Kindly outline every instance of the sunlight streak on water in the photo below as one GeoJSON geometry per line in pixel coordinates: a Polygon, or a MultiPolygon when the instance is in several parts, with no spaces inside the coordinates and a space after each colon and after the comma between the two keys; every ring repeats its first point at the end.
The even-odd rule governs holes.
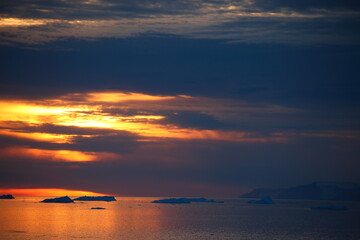
{"type": "Polygon", "coordinates": [[[44,197],[19,197],[15,200],[1,200],[0,205],[1,222],[0,227],[0,239],[27,239],[31,240],[40,239],[123,239],[129,240],[142,239],[146,240],[165,239],[183,240],[188,239],[327,239],[360,239],[360,224],[356,220],[360,210],[360,203],[347,203],[351,211],[312,211],[308,207],[320,202],[308,201],[282,201],[272,205],[248,205],[244,199],[226,199],[224,204],[195,203],[182,205],[154,204],[150,203],[154,198],[118,198],[118,202],[79,202],[72,204],[52,204],[38,203],[44,197]],[[92,207],[103,207],[105,210],[91,210],[92,207]]]}

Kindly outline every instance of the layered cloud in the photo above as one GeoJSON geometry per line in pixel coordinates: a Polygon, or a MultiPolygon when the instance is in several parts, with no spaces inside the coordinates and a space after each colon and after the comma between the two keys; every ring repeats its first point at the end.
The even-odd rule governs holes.
{"type": "MultiPolygon", "coordinates": [[[[257,184],[267,181],[279,182],[270,178],[275,175],[286,177],[287,173],[282,171],[297,165],[301,174],[308,164],[303,153],[295,157],[296,146],[308,148],[309,154],[317,154],[320,148],[326,149],[326,156],[336,164],[330,155],[337,152],[348,152],[346,145],[358,143],[359,133],[354,131],[307,131],[296,129],[275,129],[261,130],[241,129],[241,121],[248,120],[259,126],[265,121],[286,115],[301,114],[298,110],[275,105],[252,103],[237,100],[179,95],[152,95],[143,93],[112,91],[73,93],[53,98],[34,100],[1,100],[0,120],[0,146],[1,182],[0,188],[25,195],[31,193],[41,195],[49,189],[61,189],[52,193],[56,195],[66,192],[62,189],[71,189],[112,194],[138,195],[164,192],[174,195],[184,192],[194,193],[198,191],[210,194],[220,193],[226,195],[238,188],[239,182],[257,184]],[[157,191],[146,191],[144,185],[158,186],[157,191]],[[172,186],[178,186],[179,192],[175,193],[171,192],[172,186]],[[315,142],[316,147],[308,146],[309,142],[315,142]]],[[[349,165],[354,164],[349,157],[349,165]]],[[[354,152],[350,149],[350,156],[354,152]]]]}
{"type": "Polygon", "coordinates": [[[282,137],[262,136],[254,132],[246,132],[208,128],[206,126],[206,122],[217,122],[221,127],[221,122],[232,121],[237,118],[234,114],[249,114],[261,112],[283,113],[295,111],[295,110],[273,105],[253,105],[239,101],[187,96],[183,95],[173,96],[159,96],[136,93],[111,92],[70,93],[57,99],[44,99],[36,101],[16,100],[4,100],[0,101],[1,109],[1,126],[0,133],[4,136],[33,140],[43,142],[62,144],[71,144],[75,142],[85,142],[89,139],[107,136],[109,138],[121,136],[136,141],[155,141],[163,139],[177,139],[181,140],[198,139],[243,142],[283,141],[282,137]],[[206,116],[197,127],[193,126],[186,126],[193,121],[194,116],[206,116]],[[182,116],[188,116],[187,120],[182,116]]]}
{"type": "Polygon", "coordinates": [[[37,1],[29,3],[25,1],[6,1],[1,4],[0,19],[0,39],[3,44],[12,44],[16,43],[35,44],[62,40],[73,38],[86,40],[106,38],[121,38],[136,37],[140,35],[160,36],[165,35],[174,35],[188,38],[215,39],[222,39],[234,42],[247,42],[256,43],[272,42],[292,44],[326,43],[331,44],[354,44],[358,42],[359,36],[340,27],[339,25],[345,24],[358,25],[359,8],[357,4],[335,1],[328,3],[324,1],[307,1],[300,4],[295,1],[253,1],[249,0],[239,1],[145,1],[51,1],[47,3],[37,1]]]}

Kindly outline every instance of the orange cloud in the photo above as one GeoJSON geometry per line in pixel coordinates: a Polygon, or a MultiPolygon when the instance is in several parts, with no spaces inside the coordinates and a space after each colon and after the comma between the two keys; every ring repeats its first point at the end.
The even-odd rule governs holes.
{"type": "Polygon", "coordinates": [[[37,149],[22,147],[13,147],[11,148],[7,148],[0,151],[2,156],[21,157],[29,157],[35,159],[54,161],[78,162],[86,162],[102,160],[120,158],[120,156],[116,154],[111,153],[97,152],[86,152],[66,150],[51,150],[37,149]]]}
{"type": "Polygon", "coordinates": [[[15,130],[4,129],[0,129],[0,135],[11,136],[21,138],[47,142],[56,143],[71,143],[72,139],[75,135],[55,134],[46,133],[30,132],[19,132],[15,130]]]}
{"type": "MultiPolygon", "coordinates": [[[[56,99],[44,99],[40,101],[30,101],[0,100],[0,135],[52,143],[61,143],[76,144],[75,140],[78,135],[69,133],[65,134],[45,133],[35,129],[23,131],[22,126],[37,126],[45,124],[50,124],[56,126],[67,126],[72,127],[113,130],[115,134],[119,131],[125,131],[140,136],[139,141],[156,141],[164,139],[193,140],[210,140],[240,142],[267,142],[272,141],[283,142],[287,140],[286,136],[276,135],[262,136],[248,132],[200,129],[186,128],[160,121],[166,119],[166,115],[161,115],[161,111],[193,111],[210,115],[215,118],[223,120],[235,115],[239,118],[239,113],[248,114],[259,112],[280,112],[289,111],[289,109],[273,106],[264,106],[258,107],[231,100],[221,99],[200,98],[183,95],[171,96],[161,96],[130,92],[100,92],[78,93],[69,94],[56,99]]],[[[38,159],[47,159],[51,161],[72,161],[83,162],[119,158],[117,154],[73,151],[65,149],[59,150],[48,150],[23,147],[16,150],[7,149],[3,154],[11,152],[15,155],[27,156],[38,159]]],[[[89,138],[103,135],[80,135],[89,138]]]]}
{"type": "MultiPolygon", "coordinates": [[[[232,101],[198,98],[183,95],[175,96],[157,96],[130,92],[126,93],[122,92],[92,92],[83,94],[76,93],[64,96],[58,99],[46,99],[38,103],[34,103],[15,101],[0,101],[0,126],[4,126],[7,121],[16,121],[25,122],[28,124],[39,124],[50,123],[55,125],[80,127],[85,128],[101,128],[132,132],[141,136],[152,138],[198,139],[233,141],[237,142],[246,141],[252,142],[261,141],[277,141],[281,138],[260,138],[248,133],[232,131],[200,130],[185,128],[167,124],[161,124],[157,121],[166,118],[166,116],[150,114],[154,110],[167,110],[171,109],[205,111],[203,112],[213,111],[211,115],[225,116],[226,112],[251,111],[266,111],[262,108],[258,109],[251,107],[238,106],[232,101]],[[117,109],[120,113],[123,110],[138,110],[141,108],[149,108],[145,115],[130,115],[113,114],[105,110],[117,109]],[[150,102],[157,102],[155,105],[150,102]]],[[[73,135],[59,135],[44,133],[26,133],[14,130],[1,130],[0,134],[4,134],[50,142],[71,142],[73,135]]],[[[271,111],[286,111],[286,109],[270,106],[271,111]]]]}
{"type": "Polygon", "coordinates": [[[95,92],[91,93],[88,93],[86,99],[87,101],[94,102],[110,102],[115,103],[115,102],[136,101],[158,101],[163,100],[174,99],[177,97],[171,96],[159,96],[149,95],[138,93],[128,92],[130,93],[114,92],[95,92]]]}

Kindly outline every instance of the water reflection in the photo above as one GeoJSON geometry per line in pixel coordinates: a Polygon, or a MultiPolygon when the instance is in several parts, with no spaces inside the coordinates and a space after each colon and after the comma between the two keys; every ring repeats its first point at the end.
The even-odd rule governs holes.
{"type": "Polygon", "coordinates": [[[224,204],[213,204],[199,203],[179,205],[163,204],[150,204],[156,198],[119,198],[117,202],[87,202],[71,204],[50,204],[38,203],[44,198],[38,197],[22,197],[12,201],[8,200],[0,201],[0,239],[25,239],[29,240],[50,239],[79,239],[149,240],[168,239],[180,240],[197,239],[201,240],[216,239],[256,239],[260,240],[271,239],[322,239],[326,240],[349,239],[360,239],[360,226],[357,220],[360,206],[357,202],[345,204],[352,210],[331,212],[321,211],[312,211],[309,207],[319,202],[304,201],[278,202],[277,204],[257,206],[247,204],[246,200],[232,199],[227,199],[224,204]],[[106,210],[91,210],[92,207],[104,207],[106,210]]]}
{"type": "MultiPolygon", "coordinates": [[[[8,236],[23,238],[25,234],[26,239],[71,239],[79,237],[84,238],[117,239],[122,235],[132,235],[145,234],[159,231],[160,226],[159,221],[160,208],[148,206],[139,203],[119,202],[80,202],[72,204],[46,204],[37,202],[43,199],[43,197],[23,197],[11,202],[12,201],[1,202],[1,215],[6,217],[0,227],[0,233],[6,240],[8,236]],[[102,207],[107,208],[104,210],[91,210],[92,207],[102,207]]],[[[123,239],[129,239],[128,237],[123,239]]],[[[133,239],[139,239],[138,237],[133,239]]]]}

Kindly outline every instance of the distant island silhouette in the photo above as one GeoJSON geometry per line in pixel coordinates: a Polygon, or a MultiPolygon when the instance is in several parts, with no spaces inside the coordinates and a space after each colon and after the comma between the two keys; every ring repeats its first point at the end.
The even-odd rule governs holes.
{"type": "Polygon", "coordinates": [[[7,195],[0,195],[0,199],[15,199],[15,197],[9,194],[5,194],[7,195]]]}
{"type": "Polygon", "coordinates": [[[45,199],[40,202],[44,203],[73,203],[74,201],[70,198],[68,196],[64,196],[64,197],[53,198],[49,199],[45,199]]]}
{"type": "Polygon", "coordinates": [[[290,199],[313,200],[332,200],[355,201],[360,201],[360,185],[356,183],[346,182],[314,182],[314,183],[287,188],[258,188],[251,191],[240,196],[242,198],[261,198],[267,196],[276,199],[290,199]]]}

